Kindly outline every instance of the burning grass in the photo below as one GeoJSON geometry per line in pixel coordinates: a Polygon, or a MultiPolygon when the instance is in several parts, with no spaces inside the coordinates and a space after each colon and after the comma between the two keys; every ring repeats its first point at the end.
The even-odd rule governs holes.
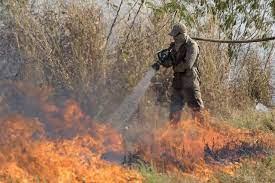
{"type": "Polygon", "coordinates": [[[2,162],[0,166],[0,180],[5,182],[10,179],[14,181],[18,180],[21,182],[36,182],[37,177],[49,182],[109,182],[142,182],[142,177],[136,171],[125,168],[117,164],[111,163],[101,158],[103,154],[110,151],[119,152],[122,148],[121,138],[117,133],[113,133],[111,129],[103,125],[93,126],[94,131],[97,135],[88,134],[76,136],[70,139],[52,139],[46,138],[42,124],[38,121],[34,119],[30,119],[19,115],[6,118],[0,120],[1,128],[1,146],[0,150],[1,154],[0,158],[2,162]]]}
{"type": "Polygon", "coordinates": [[[216,171],[224,171],[233,174],[234,170],[239,167],[243,159],[254,157],[263,157],[269,154],[268,149],[274,149],[274,135],[260,132],[261,131],[255,132],[247,130],[242,130],[230,127],[223,124],[219,124],[215,123],[211,124],[207,127],[202,126],[198,123],[191,120],[182,121],[178,126],[173,126],[167,125],[151,134],[145,139],[141,139],[140,144],[137,149],[137,153],[144,157],[146,161],[151,162],[162,172],[176,172],[180,173],[187,172],[197,176],[204,180],[208,180],[216,171]]]}
{"type": "Polygon", "coordinates": [[[15,84],[9,84],[5,83],[0,86],[7,91],[2,90],[1,95],[4,99],[2,110],[6,112],[1,114],[0,123],[1,127],[0,132],[0,181],[6,182],[10,181],[31,182],[37,182],[38,179],[42,181],[53,182],[129,182],[142,182],[143,178],[137,171],[124,167],[117,163],[105,160],[114,154],[123,154],[124,149],[121,135],[110,126],[94,122],[91,118],[83,113],[77,103],[71,99],[63,101],[62,104],[57,105],[50,101],[49,97],[39,97],[43,89],[33,88],[28,92],[23,91],[27,87],[19,83],[15,84]]]}
{"type": "Polygon", "coordinates": [[[27,85],[6,83],[1,85],[1,89],[0,146],[0,181],[5,182],[13,181],[28,182],[37,182],[37,180],[51,182],[141,182],[146,181],[149,175],[146,171],[135,169],[128,164],[138,164],[143,161],[143,167],[152,166],[156,167],[154,176],[150,176],[157,180],[170,181],[170,174],[176,174],[178,179],[189,176],[196,177],[201,181],[207,181],[217,172],[224,172],[234,175],[235,170],[242,165],[243,160],[251,158],[261,158],[270,154],[269,150],[275,147],[273,134],[250,130],[237,129],[223,123],[213,122],[206,126],[202,126],[192,120],[184,120],[176,126],[166,125],[158,129],[154,129],[149,133],[140,134],[138,139],[135,143],[135,150],[130,151],[129,156],[125,156],[126,148],[122,134],[107,124],[95,122],[83,112],[77,102],[71,99],[65,99],[58,104],[50,96],[51,90],[38,89],[34,87],[30,90],[26,90],[27,85]],[[160,180],[157,172],[165,173],[160,180]]]}

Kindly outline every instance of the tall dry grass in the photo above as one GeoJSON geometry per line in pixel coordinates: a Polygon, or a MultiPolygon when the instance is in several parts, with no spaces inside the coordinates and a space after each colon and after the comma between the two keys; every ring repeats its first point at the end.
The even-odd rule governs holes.
{"type": "MultiPolygon", "coordinates": [[[[259,46],[245,45],[240,45],[238,58],[233,64],[231,61],[229,50],[230,45],[203,42],[199,42],[200,50],[199,66],[201,77],[201,88],[206,107],[214,115],[222,117],[230,118],[234,110],[245,110],[248,108],[254,108],[257,101],[269,106],[271,97],[269,81],[270,77],[270,68],[265,66],[264,60],[262,60],[264,56],[260,54],[259,46]]],[[[219,28],[215,22],[211,21],[200,28],[200,35],[204,37],[219,37],[219,28]]]]}
{"type": "Polygon", "coordinates": [[[220,45],[215,45],[207,43],[205,44],[201,44],[200,71],[201,69],[201,85],[203,98],[208,109],[219,115],[230,117],[232,110],[242,110],[248,108],[254,108],[256,101],[264,103],[266,105],[270,105],[269,71],[269,68],[264,69],[260,56],[253,54],[258,51],[253,49],[245,60],[240,60],[241,67],[236,70],[229,62],[229,58],[227,54],[227,48],[220,45]]]}
{"type": "MultiPolygon", "coordinates": [[[[103,119],[116,108],[122,100],[124,96],[128,94],[141,78],[148,68],[155,60],[157,51],[168,46],[170,39],[167,35],[173,20],[173,15],[167,14],[151,14],[147,17],[139,16],[132,25],[131,20],[124,19],[115,25],[113,45],[106,45],[106,36],[109,30],[100,8],[95,3],[88,6],[80,2],[63,4],[59,3],[52,10],[47,3],[38,11],[33,11],[28,4],[17,1],[7,0],[5,5],[11,20],[12,30],[17,40],[18,49],[27,60],[21,72],[21,80],[30,81],[43,85],[50,85],[56,88],[57,93],[68,93],[79,101],[90,114],[103,119]]],[[[246,57],[240,60],[240,66],[237,76],[233,74],[227,45],[199,42],[201,52],[200,56],[201,88],[206,107],[214,115],[230,117],[231,111],[236,109],[241,110],[253,106],[255,100],[268,104],[270,98],[268,69],[262,67],[260,56],[256,54],[257,50],[251,50],[246,57]]],[[[161,120],[167,117],[167,110],[169,102],[172,73],[171,69],[161,69],[153,80],[152,85],[143,99],[135,118],[145,122],[161,120]]],[[[205,37],[215,37],[217,33],[215,22],[208,27],[203,27],[199,29],[205,37]]]]}
{"type": "Polygon", "coordinates": [[[38,84],[45,84],[50,85],[60,90],[70,91],[66,93],[73,93],[76,98],[83,103],[87,102],[89,97],[93,89],[98,91],[103,87],[100,83],[107,78],[103,77],[108,68],[105,62],[101,59],[105,40],[105,27],[101,10],[94,5],[87,6],[80,3],[70,3],[66,4],[60,3],[56,4],[54,9],[47,4],[41,4],[38,10],[34,10],[26,3],[19,1],[6,1],[6,7],[9,12],[13,26],[13,31],[17,40],[18,48],[28,61],[22,69],[20,74],[22,80],[37,82],[39,80],[38,84]]]}

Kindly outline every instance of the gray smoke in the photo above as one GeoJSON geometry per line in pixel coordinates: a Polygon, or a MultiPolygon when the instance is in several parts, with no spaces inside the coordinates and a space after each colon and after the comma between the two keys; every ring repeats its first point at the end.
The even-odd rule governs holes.
{"type": "Polygon", "coordinates": [[[114,112],[109,118],[108,122],[110,122],[116,126],[120,129],[124,127],[135,111],[137,110],[139,102],[144,95],[151,82],[152,77],[155,75],[156,71],[152,68],[150,68],[146,73],[142,80],[135,86],[131,94],[126,97],[118,108],[114,112]]]}

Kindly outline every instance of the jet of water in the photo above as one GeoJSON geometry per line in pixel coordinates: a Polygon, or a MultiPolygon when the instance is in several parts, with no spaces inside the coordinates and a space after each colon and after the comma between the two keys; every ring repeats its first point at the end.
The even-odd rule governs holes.
{"type": "Polygon", "coordinates": [[[144,95],[151,82],[152,77],[155,75],[156,71],[155,69],[151,68],[150,68],[142,79],[134,88],[131,94],[126,97],[121,104],[114,113],[110,116],[108,121],[115,125],[116,126],[120,129],[124,127],[126,123],[131,117],[138,107],[138,105],[141,99],[144,95]]]}

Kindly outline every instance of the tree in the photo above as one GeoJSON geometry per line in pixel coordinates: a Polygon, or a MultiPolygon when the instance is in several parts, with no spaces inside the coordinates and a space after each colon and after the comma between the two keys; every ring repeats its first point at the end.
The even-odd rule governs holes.
{"type": "MultiPolygon", "coordinates": [[[[201,34],[202,27],[208,24],[210,19],[219,26],[218,35],[220,39],[249,39],[257,37],[266,37],[272,34],[272,28],[275,11],[275,0],[215,0],[211,1],[203,0],[194,0],[196,1],[188,0],[183,1],[175,0],[168,1],[170,2],[163,1],[161,5],[156,5],[151,1],[147,2],[147,6],[153,10],[156,15],[160,15],[166,13],[172,13],[176,12],[176,18],[180,21],[194,28],[193,31],[194,34],[201,34]]],[[[241,45],[229,45],[228,53],[231,61],[238,60],[239,51],[241,50],[241,45]]]]}

